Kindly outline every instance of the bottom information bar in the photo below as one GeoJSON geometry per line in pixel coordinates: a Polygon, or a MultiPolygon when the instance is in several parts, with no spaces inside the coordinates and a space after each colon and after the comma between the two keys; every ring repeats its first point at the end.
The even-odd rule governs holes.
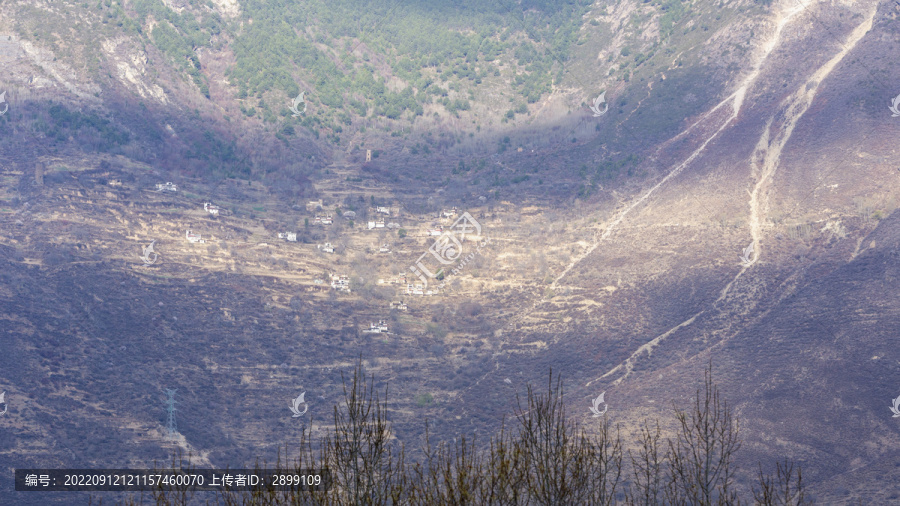
{"type": "Polygon", "coordinates": [[[250,491],[266,489],[284,491],[325,491],[331,486],[331,479],[328,469],[295,471],[250,469],[195,469],[173,470],[123,469],[15,469],[15,491],[143,491],[162,490],[173,491],[180,490],[203,491],[250,491]]]}

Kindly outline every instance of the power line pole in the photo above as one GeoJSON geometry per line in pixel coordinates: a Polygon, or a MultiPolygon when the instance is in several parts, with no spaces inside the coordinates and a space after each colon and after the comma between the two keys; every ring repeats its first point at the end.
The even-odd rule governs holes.
{"type": "Polygon", "coordinates": [[[170,439],[176,439],[177,427],[175,416],[175,410],[176,412],[174,396],[178,389],[166,389],[167,398],[166,402],[167,406],[167,434],[170,439]]]}

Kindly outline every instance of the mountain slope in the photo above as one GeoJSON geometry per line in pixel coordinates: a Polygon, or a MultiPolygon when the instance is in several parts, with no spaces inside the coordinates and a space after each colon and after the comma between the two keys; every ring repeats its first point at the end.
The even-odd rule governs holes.
{"type": "Polygon", "coordinates": [[[900,123],[887,109],[897,92],[900,9],[890,2],[621,2],[612,3],[432,4],[144,1],[61,7],[22,0],[0,6],[0,46],[9,111],[0,117],[0,273],[0,320],[5,338],[0,383],[10,405],[0,446],[2,467],[146,466],[177,448],[193,450],[200,464],[233,467],[273,456],[304,427],[323,436],[345,372],[359,357],[388,392],[395,433],[410,449],[422,443],[426,417],[435,441],[496,430],[528,383],[540,383],[551,367],[566,378],[568,410],[591,431],[590,400],[605,390],[610,419],[630,434],[645,417],[668,419],[672,408],[689,400],[707,363],[740,419],[745,446],[741,484],[746,487],[758,462],[795,458],[818,501],[887,503],[898,496],[890,451],[900,435],[887,408],[898,390],[896,349],[899,154],[895,149],[900,123]],[[483,247],[460,245],[468,260],[429,285],[435,297],[412,296],[395,279],[433,246],[432,229],[449,226],[465,210],[482,225],[483,247]],[[168,441],[162,391],[178,387],[178,439],[168,441]],[[286,408],[304,390],[310,415],[298,422],[286,408]],[[139,255],[153,240],[160,261],[146,265],[139,255]],[[330,276],[349,278],[350,293],[330,289],[330,276]],[[609,109],[598,117],[589,107],[602,91],[609,109]],[[288,108],[302,90],[307,104],[297,117],[288,108]],[[363,332],[384,319],[390,334],[363,332]],[[153,191],[165,180],[177,183],[178,192],[153,191]],[[206,243],[188,243],[187,230],[202,235],[206,243]],[[208,201],[222,208],[215,217],[203,209],[208,201]],[[401,226],[374,228],[378,218],[401,226]],[[391,308],[401,298],[409,311],[391,308]],[[278,238],[296,232],[297,243],[278,238]]]}

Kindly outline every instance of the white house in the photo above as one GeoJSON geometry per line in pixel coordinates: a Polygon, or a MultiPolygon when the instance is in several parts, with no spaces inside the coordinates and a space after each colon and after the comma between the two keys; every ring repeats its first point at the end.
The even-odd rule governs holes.
{"type": "Polygon", "coordinates": [[[381,319],[377,324],[371,323],[369,328],[363,331],[363,333],[389,333],[389,328],[386,323],[381,319]]]}
{"type": "Polygon", "coordinates": [[[429,229],[429,236],[438,236],[442,235],[443,231],[443,227],[439,227],[435,228],[429,229]]]}
{"type": "Polygon", "coordinates": [[[328,213],[326,214],[316,214],[314,221],[314,224],[329,225],[333,224],[333,215],[328,213]]]}
{"type": "Polygon", "coordinates": [[[428,296],[432,296],[435,292],[431,290],[425,290],[425,286],[417,283],[417,284],[407,284],[406,294],[411,295],[428,296]]]}
{"type": "Polygon", "coordinates": [[[390,249],[387,244],[383,244],[379,249],[379,253],[390,253],[390,249]]]}
{"type": "Polygon", "coordinates": [[[283,239],[290,242],[296,242],[297,240],[297,234],[293,232],[285,232],[281,233],[278,233],[278,237],[279,239],[283,239]]]}
{"type": "Polygon", "coordinates": [[[329,253],[334,253],[334,248],[332,244],[328,242],[327,242],[323,245],[319,245],[318,248],[324,252],[329,253]]]}
{"type": "Polygon", "coordinates": [[[390,302],[390,309],[396,309],[404,311],[408,311],[408,307],[406,303],[401,301],[390,302]]]}
{"type": "Polygon", "coordinates": [[[204,210],[208,212],[210,214],[214,216],[218,216],[219,214],[220,208],[217,206],[212,204],[212,203],[208,202],[204,203],[204,210]]]}
{"type": "Polygon", "coordinates": [[[195,234],[189,229],[186,233],[186,239],[191,243],[205,243],[205,240],[203,240],[201,235],[199,234],[195,234]]]}
{"type": "Polygon", "coordinates": [[[157,191],[169,191],[176,192],[178,187],[174,184],[170,182],[165,182],[167,183],[157,183],[156,185],[157,191]]]}

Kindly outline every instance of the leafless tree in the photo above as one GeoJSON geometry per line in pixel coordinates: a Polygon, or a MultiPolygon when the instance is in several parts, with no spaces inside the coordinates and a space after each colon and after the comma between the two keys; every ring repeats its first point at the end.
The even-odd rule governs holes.
{"type": "Polygon", "coordinates": [[[666,457],[668,477],[664,495],[666,503],[675,505],[688,504],[717,505],[734,504],[739,501],[733,485],[736,467],[734,463],[735,455],[741,445],[738,425],[712,378],[712,368],[710,363],[705,373],[704,387],[697,390],[693,406],[689,412],[675,407],[675,414],[680,430],[675,439],[668,441],[668,453],[666,457]]]}
{"type": "Polygon", "coordinates": [[[758,474],[758,487],[753,487],[753,495],[756,502],[762,506],[804,506],[814,504],[806,498],[802,477],[802,472],[800,466],[795,466],[794,462],[786,459],[782,462],[777,462],[775,476],[764,473],[760,463],[758,474]]]}

